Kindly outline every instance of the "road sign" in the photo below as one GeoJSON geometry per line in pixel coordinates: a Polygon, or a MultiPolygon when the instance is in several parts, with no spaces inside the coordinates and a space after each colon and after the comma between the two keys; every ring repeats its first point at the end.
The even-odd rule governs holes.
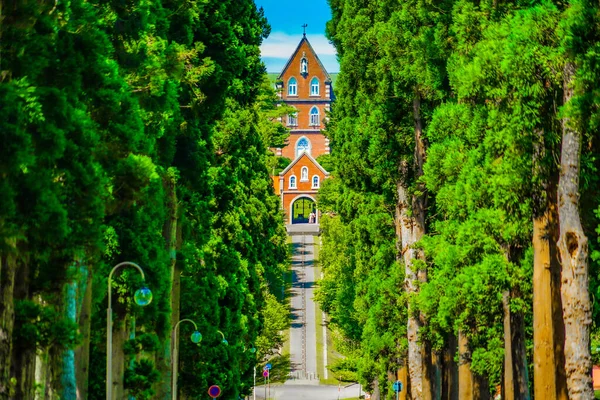
{"type": "Polygon", "coordinates": [[[265,378],[269,376],[269,372],[268,370],[264,370],[263,373],[263,377],[265,377],[265,378]]]}
{"type": "Polygon", "coordinates": [[[273,367],[272,366],[270,363],[267,363],[265,367],[269,370],[273,367]]]}
{"type": "Polygon", "coordinates": [[[402,382],[401,381],[397,381],[393,383],[393,388],[395,392],[401,392],[403,388],[402,382]]]}
{"type": "Polygon", "coordinates": [[[208,389],[208,393],[210,397],[214,399],[215,398],[219,397],[221,393],[221,390],[219,386],[215,385],[213,385],[208,389]]]}

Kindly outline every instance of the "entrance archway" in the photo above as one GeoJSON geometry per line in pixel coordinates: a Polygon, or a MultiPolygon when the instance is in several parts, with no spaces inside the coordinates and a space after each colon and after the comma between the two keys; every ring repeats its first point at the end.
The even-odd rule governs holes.
{"type": "Polygon", "coordinates": [[[309,223],[309,219],[311,212],[315,212],[315,223],[316,221],[316,216],[317,212],[316,207],[316,203],[313,198],[301,196],[297,198],[292,201],[290,209],[291,219],[291,224],[309,223]]]}

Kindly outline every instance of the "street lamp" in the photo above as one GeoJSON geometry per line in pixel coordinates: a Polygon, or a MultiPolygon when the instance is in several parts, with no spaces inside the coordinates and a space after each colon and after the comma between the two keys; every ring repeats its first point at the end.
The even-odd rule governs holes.
{"type": "MultiPolygon", "coordinates": [[[[106,400],[112,400],[112,286],[112,274],[119,268],[125,266],[131,266],[136,268],[140,272],[143,281],[145,278],[144,272],[140,266],[132,262],[123,262],[116,265],[111,271],[108,278],[108,297],[107,320],[107,360],[106,383],[106,400]]],[[[152,292],[145,286],[136,291],[134,295],[134,301],[140,306],[146,306],[152,302],[152,292]]]]}
{"type": "Polygon", "coordinates": [[[222,332],[218,330],[217,332],[221,335],[222,339],[221,343],[225,345],[228,345],[228,341],[225,338],[224,334],[222,332]]]}
{"type": "Polygon", "coordinates": [[[177,390],[178,362],[178,339],[177,335],[179,326],[182,322],[186,321],[190,322],[194,325],[195,329],[191,336],[191,341],[196,344],[199,344],[202,339],[202,335],[198,330],[197,326],[195,322],[189,319],[182,319],[177,323],[173,329],[172,334],[172,342],[174,347],[173,351],[172,360],[172,399],[175,400],[177,399],[177,390]]]}

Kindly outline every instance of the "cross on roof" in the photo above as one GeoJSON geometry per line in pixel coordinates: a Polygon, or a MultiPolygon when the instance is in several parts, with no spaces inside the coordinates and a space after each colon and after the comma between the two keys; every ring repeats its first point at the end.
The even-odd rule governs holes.
{"type": "Polygon", "coordinates": [[[302,25],[303,29],[303,34],[305,38],[306,35],[306,27],[309,25],[307,24],[306,23],[302,25]]]}

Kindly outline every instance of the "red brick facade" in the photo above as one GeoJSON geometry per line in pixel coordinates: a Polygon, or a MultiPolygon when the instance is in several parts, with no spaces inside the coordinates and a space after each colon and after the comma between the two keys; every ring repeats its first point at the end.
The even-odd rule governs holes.
{"type": "Polygon", "coordinates": [[[298,222],[293,220],[291,210],[295,201],[301,198],[308,198],[315,201],[320,183],[330,175],[314,160],[320,155],[330,153],[329,140],[320,132],[324,127],[324,122],[333,98],[333,94],[330,78],[307,39],[303,37],[295,51],[279,76],[277,86],[282,102],[295,108],[298,113],[294,116],[289,116],[282,121],[290,130],[290,135],[287,144],[284,148],[276,150],[277,155],[284,156],[294,161],[274,179],[276,193],[280,194],[283,208],[287,217],[286,223],[298,222]],[[290,177],[294,177],[296,185],[290,186],[290,177]],[[318,186],[313,185],[313,177],[318,177],[318,186]],[[307,171],[304,177],[309,179],[303,180],[302,171],[304,167],[307,171]]]}

